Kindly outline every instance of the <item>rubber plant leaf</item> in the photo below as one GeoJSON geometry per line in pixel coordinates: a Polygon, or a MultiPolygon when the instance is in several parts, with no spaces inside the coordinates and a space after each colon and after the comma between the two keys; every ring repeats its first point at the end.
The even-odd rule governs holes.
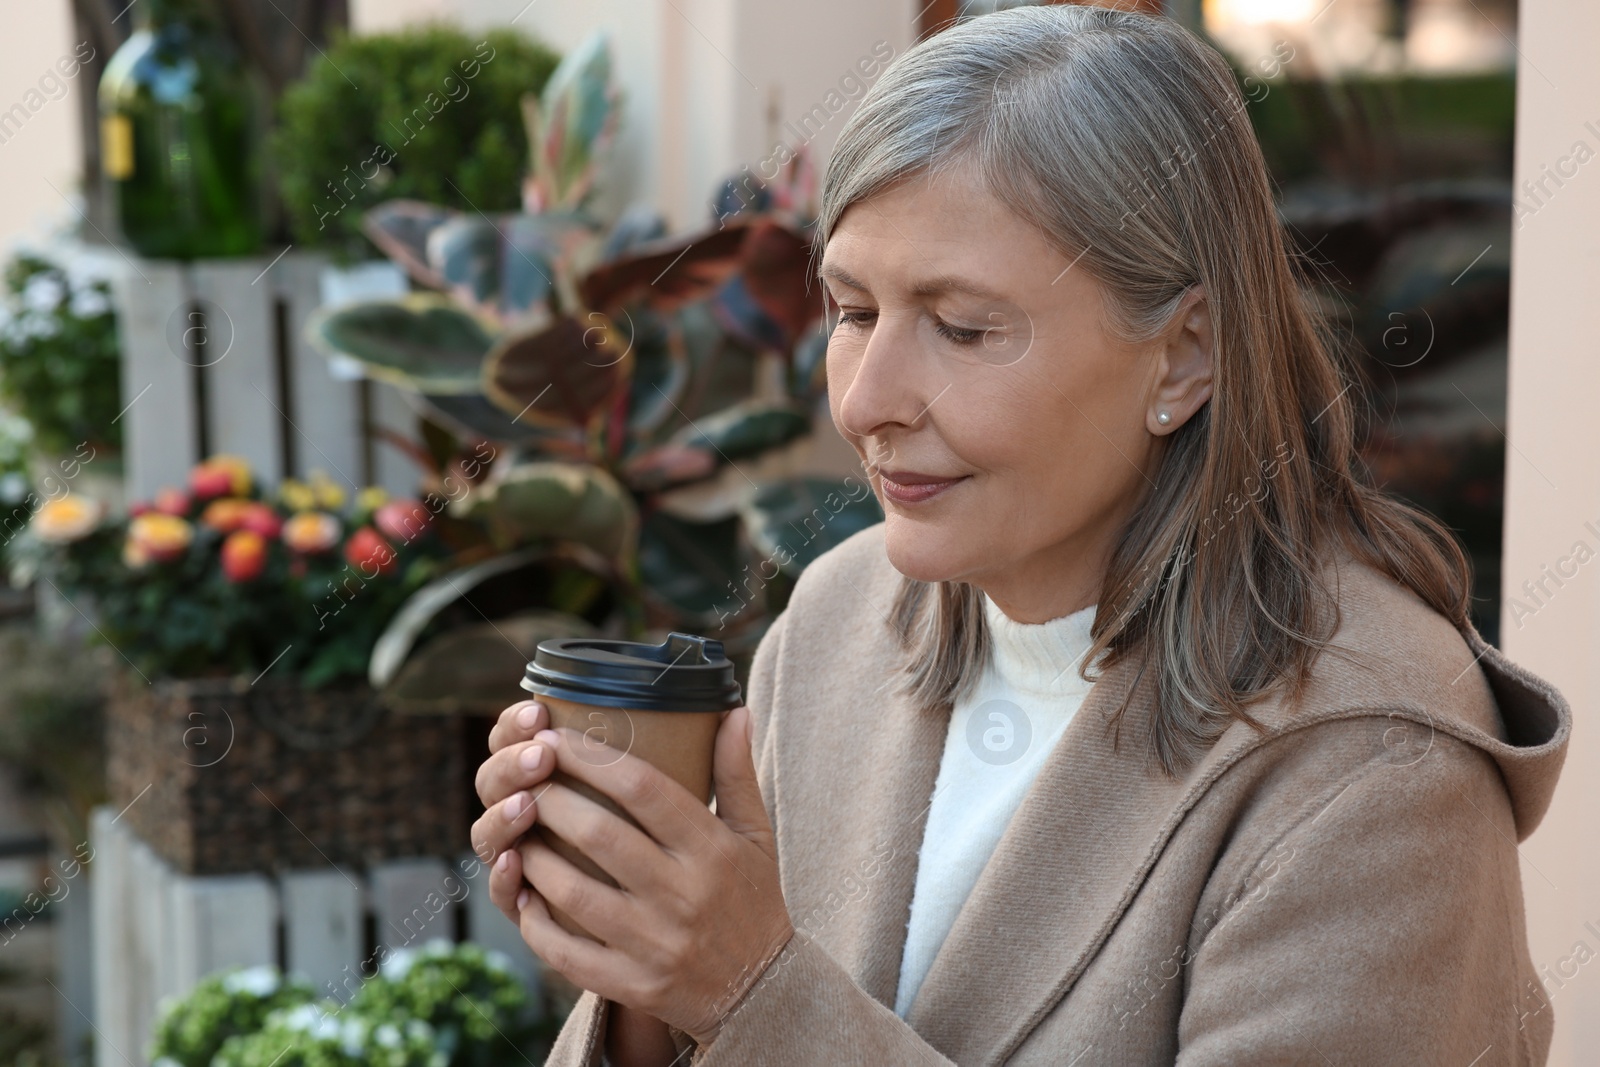
{"type": "Polygon", "coordinates": [[[430,237],[435,231],[458,217],[459,212],[419,200],[397,199],[382,203],[364,213],[361,222],[361,229],[382,253],[401,266],[418,283],[433,289],[446,289],[447,282],[429,259],[428,248],[430,237]]]}
{"type": "Polygon", "coordinates": [[[494,343],[488,328],[479,319],[439,294],[413,293],[399,299],[356,302],[319,310],[306,325],[310,341],[326,355],[340,354],[360,362],[370,376],[410,391],[434,394],[478,393],[482,366],[494,343]]]}
{"type": "Polygon", "coordinates": [[[529,214],[580,207],[593,189],[599,160],[611,142],[617,128],[621,95],[611,79],[612,66],[608,36],[602,31],[595,31],[561,61],[546,83],[537,104],[525,97],[523,107],[534,170],[524,197],[529,214]]]}
{"type": "Polygon", "coordinates": [[[741,573],[740,520],[737,516],[709,523],[688,522],[661,511],[652,511],[643,520],[639,549],[639,571],[643,593],[660,609],[680,620],[680,624],[714,635],[760,591],[760,579],[741,573]],[[749,578],[749,587],[741,588],[741,578],[749,578]]]}
{"type": "Polygon", "coordinates": [[[679,430],[668,443],[685,447],[700,448],[713,453],[723,462],[732,462],[742,458],[752,457],[783,446],[810,432],[811,422],[808,412],[796,405],[749,400],[701,418],[679,430]]]}
{"type": "Polygon", "coordinates": [[[802,570],[824,552],[861,530],[884,520],[883,513],[867,482],[854,476],[843,479],[795,478],[763,485],[741,509],[744,526],[755,550],[785,573],[797,578],[802,570]]]}
{"type": "Polygon", "coordinates": [[[570,541],[593,549],[609,560],[627,559],[636,546],[638,518],[631,494],[602,468],[588,464],[553,461],[534,461],[515,465],[493,482],[480,487],[459,503],[458,514],[488,523],[492,536],[503,543],[570,541]]]}
{"type": "Polygon", "coordinates": [[[598,312],[589,312],[583,320],[567,315],[548,318],[544,325],[502,337],[489,352],[481,366],[482,393],[513,417],[536,425],[568,427],[586,425],[624,389],[632,366],[631,350],[612,322],[598,312]]]}
{"type": "Polygon", "coordinates": [[[584,276],[577,287],[585,305],[608,311],[627,303],[642,301],[663,312],[710,296],[741,267],[744,243],[750,223],[742,220],[690,235],[640,243],[620,258],[596,266],[584,276]]]}
{"type": "Polygon", "coordinates": [[[444,608],[460,599],[481,583],[526,565],[538,559],[542,554],[538,548],[526,548],[446,573],[428,583],[411,595],[395,614],[375,643],[369,660],[368,679],[374,689],[382,690],[395,678],[418,638],[427,626],[444,608]]]}
{"type": "Polygon", "coordinates": [[[474,715],[491,716],[529,695],[518,684],[527,663],[532,660],[540,642],[551,638],[596,635],[596,628],[584,618],[560,612],[538,610],[465,626],[438,634],[409,656],[382,695],[385,705],[400,714],[474,715]]]}

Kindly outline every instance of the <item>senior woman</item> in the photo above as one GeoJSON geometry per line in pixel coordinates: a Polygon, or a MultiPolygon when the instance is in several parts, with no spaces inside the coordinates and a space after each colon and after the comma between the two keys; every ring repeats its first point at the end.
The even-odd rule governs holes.
{"type": "Polygon", "coordinates": [[[1364,483],[1354,450],[1353,397],[1332,341],[1302,301],[1240,89],[1217,52],[1171,21],[1096,7],[1023,7],[971,20],[911,48],[880,78],[843,129],[825,174],[818,238],[832,329],[826,363],[833,422],[857,450],[887,517],[810,565],[754,656],[746,707],[727,713],[715,742],[715,811],[635,756],[594,760],[533,701],[505,711],[479,777],[478,854],[495,856],[490,893],[546,962],[586,990],[559,1036],[550,1064],[932,1064],[1536,1064],[1547,1054],[1553,1014],[1527,949],[1517,847],[1546,811],[1571,728],[1563,698],[1485,643],[1469,623],[1467,563],[1446,528],[1364,483]],[[535,820],[586,852],[620,884],[602,885],[526,833],[535,820]],[[617,799],[638,828],[546,778],[555,766],[617,799]],[[549,918],[562,908],[600,941],[573,936],[549,918]]]}

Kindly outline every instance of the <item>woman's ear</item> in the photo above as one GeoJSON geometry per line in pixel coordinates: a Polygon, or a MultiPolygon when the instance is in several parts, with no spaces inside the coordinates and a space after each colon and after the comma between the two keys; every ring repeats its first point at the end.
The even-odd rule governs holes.
{"type": "Polygon", "coordinates": [[[1202,286],[1196,285],[1188,291],[1174,319],[1174,324],[1156,353],[1155,375],[1146,417],[1148,431],[1157,436],[1169,434],[1185,424],[1212,395],[1214,335],[1209,305],[1202,286]]]}

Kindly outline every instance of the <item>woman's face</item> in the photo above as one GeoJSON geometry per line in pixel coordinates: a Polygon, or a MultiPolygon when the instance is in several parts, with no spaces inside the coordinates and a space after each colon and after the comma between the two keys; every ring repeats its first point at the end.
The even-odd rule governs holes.
{"type": "MultiPolygon", "coordinates": [[[[846,209],[830,237],[821,268],[837,321],[826,352],[830,405],[835,424],[861,456],[886,515],[886,550],[895,568],[916,580],[966,580],[984,589],[1008,615],[1021,621],[1044,621],[1094,603],[1114,539],[1154,473],[1164,439],[1209,396],[1209,345],[1203,383],[1182,335],[1172,344],[1123,345],[1104,329],[1100,285],[959,168],[936,178],[914,177],[846,209]],[[1156,423],[1158,410],[1170,411],[1169,424],[1156,423]]],[[[1192,325],[1205,317],[1201,301],[1192,325]]]]}

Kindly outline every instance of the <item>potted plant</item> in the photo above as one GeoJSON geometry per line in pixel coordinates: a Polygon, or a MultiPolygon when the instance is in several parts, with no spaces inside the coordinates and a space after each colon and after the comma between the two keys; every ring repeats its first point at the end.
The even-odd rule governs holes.
{"type": "Polygon", "coordinates": [[[391,500],[374,488],[350,495],[325,477],[283,484],[269,496],[237,457],[216,456],[193,468],[187,488],[170,488],[116,516],[88,494],[72,493],[42,506],[30,525],[24,560],[92,622],[95,635],[119,654],[106,715],[109,794],[141,836],[181,871],[196,874],[369,862],[394,856],[451,854],[466,840],[465,756],[447,724],[431,720],[394,720],[363,679],[372,645],[397,609],[454,551],[440,534],[443,500],[391,500]],[[362,760],[347,750],[360,740],[362,760]]]}

